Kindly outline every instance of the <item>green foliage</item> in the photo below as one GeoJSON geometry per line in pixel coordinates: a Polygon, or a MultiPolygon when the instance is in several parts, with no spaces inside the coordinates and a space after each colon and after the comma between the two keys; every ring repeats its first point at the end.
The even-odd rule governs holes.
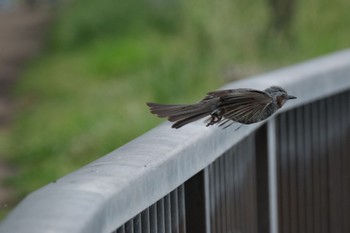
{"type": "Polygon", "coordinates": [[[299,2],[297,10],[296,20],[292,26],[292,37],[288,39],[271,37],[265,33],[269,19],[266,1],[228,0],[215,1],[209,0],[129,0],[125,1],[105,0],[77,0],[67,3],[62,9],[52,30],[49,49],[28,68],[16,91],[16,97],[21,106],[11,134],[11,141],[6,145],[11,160],[18,168],[19,174],[8,181],[16,189],[20,197],[37,188],[60,177],[109,152],[153,127],[161,121],[150,114],[145,105],[146,100],[171,103],[196,101],[206,92],[217,88],[227,81],[249,74],[303,60],[349,46],[350,27],[349,1],[340,0],[299,2]],[[247,71],[242,74],[235,73],[235,67],[243,67],[247,71]]]}
{"type": "Polygon", "coordinates": [[[157,30],[162,33],[174,33],[179,25],[178,19],[181,17],[181,1],[168,1],[156,0],[152,1],[146,0],[132,0],[122,1],[102,0],[97,2],[94,0],[74,0],[64,7],[57,23],[56,29],[53,34],[53,43],[54,47],[63,48],[72,48],[100,39],[101,37],[112,36],[113,38],[122,37],[128,34],[133,35],[145,32],[151,28],[157,30]]]}

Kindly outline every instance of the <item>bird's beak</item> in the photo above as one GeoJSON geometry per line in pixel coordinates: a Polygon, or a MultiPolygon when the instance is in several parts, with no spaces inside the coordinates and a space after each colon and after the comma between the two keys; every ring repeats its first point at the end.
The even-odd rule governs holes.
{"type": "Polygon", "coordinates": [[[290,95],[288,95],[287,97],[288,101],[290,99],[297,99],[297,97],[290,95]]]}

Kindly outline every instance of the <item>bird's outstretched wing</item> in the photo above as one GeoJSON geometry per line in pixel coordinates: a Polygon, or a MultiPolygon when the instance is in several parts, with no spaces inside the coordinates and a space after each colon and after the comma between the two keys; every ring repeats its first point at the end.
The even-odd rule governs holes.
{"type": "Polygon", "coordinates": [[[232,90],[222,90],[211,92],[209,92],[204,100],[208,100],[212,98],[219,98],[220,100],[217,106],[219,113],[225,119],[219,124],[222,126],[229,122],[230,120],[241,123],[246,124],[254,123],[261,120],[262,118],[265,119],[266,109],[273,101],[272,97],[264,92],[256,90],[248,89],[236,89],[232,90]]]}

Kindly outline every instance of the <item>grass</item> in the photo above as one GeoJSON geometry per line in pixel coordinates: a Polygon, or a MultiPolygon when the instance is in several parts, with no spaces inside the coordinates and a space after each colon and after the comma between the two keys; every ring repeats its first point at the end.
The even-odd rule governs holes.
{"type": "Polygon", "coordinates": [[[122,1],[106,0],[102,1],[86,0],[75,0],[62,8],[50,34],[47,51],[29,65],[16,89],[15,96],[20,107],[14,126],[7,141],[2,142],[2,146],[7,149],[10,162],[16,166],[19,172],[16,176],[8,180],[7,184],[16,190],[15,201],[19,200],[28,193],[52,181],[117,148],[158,124],[161,120],[157,119],[149,113],[145,105],[145,101],[153,101],[174,103],[196,101],[206,92],[220,87],[225,81],[243,77],[245,74],[225,75],[227,71],[244,66],[246,73],[259,72],[301,61],[349,46],[350,30],[350,15],[347,11],[350,6],[350,2],[342,0],[298,2],[297,13],[292,30],[294,35],[291,41],[265,34],[269,18],[266,3],[261,1],[231,0],[213,1],[205,0],[169,1],[154,1],[138,0],[122,1]]]}

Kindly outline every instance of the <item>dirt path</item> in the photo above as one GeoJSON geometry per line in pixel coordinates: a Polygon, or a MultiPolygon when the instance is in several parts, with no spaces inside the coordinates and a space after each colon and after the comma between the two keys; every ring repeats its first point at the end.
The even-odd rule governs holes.
{"type": "MultiPolygon", "coordinates": [[[[22,71],[26,63],[38,53],[43,46],[43,41],[50,17],[47,8],[42,7],[35,9],[31,9],[24,7],[19,7],[10,12],[0,10],[0,139],[6,137],[6,135],[11,129],[12,120],[16,111],[16,104],[11,97],[12,91],[14,86],[20,77],[22,71]]],[[[0,210],[3,208],[10,208],[7,203],[11,202],[11,190],[3,186],[3,181],[9,176],[14,174],[15,170],[6,163],[6,155],[0,141],[0,210]]]]}

